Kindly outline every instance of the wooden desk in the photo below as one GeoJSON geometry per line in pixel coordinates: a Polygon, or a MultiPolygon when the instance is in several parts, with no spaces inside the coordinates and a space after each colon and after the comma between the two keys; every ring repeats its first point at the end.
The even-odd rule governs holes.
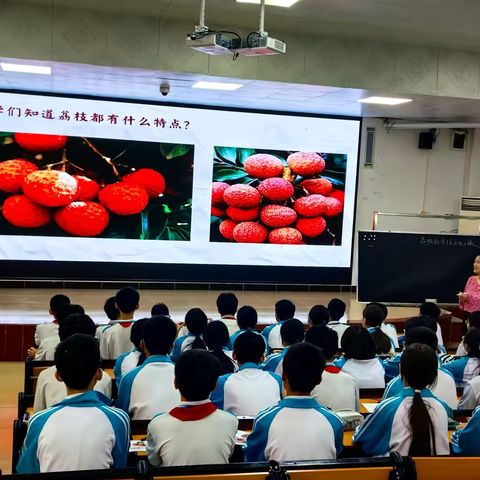
{"type": "Polygon", "coordinates": [[[108,368],[104,370],[111,378],[113,380],[115,379],[114,372],[113,373],[113,368],[108,368]]]}

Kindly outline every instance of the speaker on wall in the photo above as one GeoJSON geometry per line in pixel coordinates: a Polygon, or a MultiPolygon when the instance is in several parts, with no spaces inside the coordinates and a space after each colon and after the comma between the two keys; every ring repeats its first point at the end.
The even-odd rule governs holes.
{"type": "Polygon", "coordinates": [[[434,131],[430,131],[428,132],[421,132],[419,135],[419,139],[418,148],[421,149],[426,149],[431,150],[435,141],[435,138],[434,131]]]}
{"type": "Polygon", "coordinates": [[[453,143],[452,148],[455,149],[464,150],[466,141],[467,131],[465,130],[457,130],[453,132],[453,143]]]}

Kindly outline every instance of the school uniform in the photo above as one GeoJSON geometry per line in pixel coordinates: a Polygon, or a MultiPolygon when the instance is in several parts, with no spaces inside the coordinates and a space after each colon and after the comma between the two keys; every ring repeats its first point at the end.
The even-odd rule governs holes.
{"type": "Polygon", "coordinates": [[[190,350],[193,343],[196,337],[194,334],[189,333],[188,335],[177,338],[174,343],[173,349],[170,355],[171,358],[175,363],[184,351],[190,350]]]}
{"type": "Polygon", "coordinates": [[[40,344],[35,355],[35,361],[53,361],[56,349],[60,342],[60,337],[56,334],[48,337],[43,340],[40,344]]]}
{"type": "Polygon", "coordinates": [[[477,407],[474,411],[466,426],[456,431],[452,434],[451,440],[453,452],[457,454],[462,454],[462,456],[480,456],[480,407],[477,407]]]}
{"type": "Polygon", "coordinates": [[[320,405],[336,410],[349,409],[355,411],[360,412],[359,390],[358,384],[356,379],[350,375],[343,372],[332,363],[327,364],[323,373],[321,383],[315,387],[310,396],[316,399],[320,405]]]}
{"type": "Polygon", "coordinates": [[[338,347],[340,350],[341,346],[341,340],[344,333],[349,327],[350,326],[342,322],[340,318],[340,321],[332,321],[328,322],[326,326],[331,329],[337,332],[338,336],[338,347]]]}
{"type": "Polygon", "coordinates": [[[245,461],[250,462],[275,460],[276,461],[314,460],[323,459],[336,459],[343,449],[343,428],[341,419],[327,408],[320,406],[314,398],[297,396],[284,398],[278,406],[273,406],[259,413],[254,422],[252,434],[251,432],[244,447],[245,461]]]}
{"type": "Polygon", "coordinates": [[[162,355],[153,355],[146,359],[142,366],[137,367],[129,372],[125,373],[121,378],[118,395],[116,402],[116,406],[129,414],[133,420],[151,420],[155,415],[169,411],[180,403],[180,392],[174,388],[174,365],[168,356],[162,355]]]}
{"type": "Polygon", "coordinates": [[[109,407],[111,401],[98,392],[89,391],[84,393],[69,396],[56,405],[33,416],[28,423],[28,429],[17,471],[22,474],[28,474],[50,472],[125,468],[130,444],[129,418],[123,411],[109,407]]]}
{"type": "Polygon", "coordinates": [[[391,381],[399,375],[400,371],[400,367],[401,357],[402,353],[399,354],[392,358],[386,360],[385,359],[383,363],[385,371],[385,378],[387,382],[391,381]]]}
{"type": "MultiPolygon", "coordinates": [[[[412,404],[415,389],[405,388],[395,396],[380,403],[371,415],[367,417],[365,423],[357,428],[351,441],[358,444],[368,455],[384,456],[393,451],[397,451],[403,456],[408,456],[411,443],[411,433],[409,421],[409,411],[412,404]]],[[[434,425],[436,453],[438,455],[449,455],[448,420],[450,409],[445,403],[435,397],[429,389],[423,389],[420,393],[424,402],[428,404],[428,411],[434,425]]]]}
{"type": "Polygon", "coordinates": [[[59,328],[57,320],[52,321],[54,322],[48,323],[40,324],[36,326],[34,337],[34,341],[36,346],[40,346],[41,342],[46,338],[53,335],[58,335],[59,328]]]}
{"type": "Polygon", "coordinates": [[[463,387],[471,380],[480,374],[480,359],[473,357],[464,357],[442,365],[443,369],[448,371],[452,373],[454,377],[457,387],[463,387]]]}
{"type": "MultiPolygon", "coordinates": [[[[395,345],[391,337],[389,336],[391,346],[390,349],[389,353],[394,354],[395,352],[395,345]]],[[[371,334],[375,332],[376,331],[376,327],[370,327],[369,329],[368,327],[368,332],[371,334]]],[[[383,331],[383,329],[381,328],[379,329],[383,331]]]]}
{"type": "Polygon", "coordinates": [[[191,402],[181,402],[178,406],[167,413],[157,415],[148,425],[147,445],[148,459],[152,466],[175,466],[209,464],[227,464],[235,446],[235,439],[238,426],[238,419],[230,413],[219,410],[209,399],[201,401],[191,402]]]}
{"type": "Polygon", "coordinates": [[[463,395],[460,400],[458,406],[458,410],[473,410],[479,406],[480,406],[480,376],[477,376],[468,382],[464,388],[463,395]]]}
{"type": "Polygon", "coordinates": [[[230,349],[233,350],[235,341],[241,334],[249,331],[253,332],[261,336],[262,338],[265,342],[266,349],[266,353],[267,353],[268,347],[267,341],[265,337],[259,333],[252,329],[241,329],[237,331],[237,332],[230,336],[230,349]]]}
{"type": "Polygon", "coordinates": [[[235,317],[236,316],[224,315],[226,316],[221,316],[220,320],[215,320],[218,321],[222,321],[227,327],[230,336],[237,332],[239,329],[237,321],[235,317]]]}
{"type": "Polygon", "coordinates": [[[179,338],[183,336],[186,336],[190,333],[187,327],[184,325],[179,331],[177,335],[177,338],[179,338]]]}
{"type": "Polygon", "coordinates": [[[122,375],[132,370],[138,366],[138,362],[142,352],[141,353],[136,347],[133,351],[125,353],[119,356],[116,361],[113,370],[115,379],[117,386],[119,386],[122,375]]]}
{"type": "Polygon", "coordinates": [[[269,372],[273,372],[281,376],[283,372],[283,361],[289,347],[285,347],[281,352],[269,355],[265,361],[261,368],[265,371],[269,372]]]}
{"type": "Polygon", "coordinates": [[[116,359],[121,355],[128,352],[131,352],[135,347],[131,341],[130,338],[131,329],[133,324],[133,320],[126,322],[120,322],[114,325],[107,326],[103,331],[100,341],[100,352],[102,359],[116,359]]]}
{"type": "Polygon", "coordinates": [[[226,410],[238,416],[255,416],[261,411],[280,402],[282,398],[283,386],[282,378],[277,374],[272,372],[262,371],[256,363],[245,363],[239,368],[237,373],[224,375],[218,378],[217,386],[211,396],[211,400],[215,406],[223,410],[226,410]]]}
{"type": "Polygon", "coordinates": [[[463,342],[463,337],[462,340],[459,345],[456,352],[455,356],[460,357],[464,357],[468,356],[468,352],[465,350],[463,342]]]}
{"type": "Polygon", "coordinates": [[[383,361],[376,357],[372,359],[362,360],[348,359],[344,357],[340,357],[334,361],[334,365],[339,368],[342,372],[353,376],[357,381],[359,388],[385,388],[385,371],[383,361]]]}
{"type": "Polygon", "coordinates": [[[276,324],[267,326],[261,333],[266,340],[269,350],[269,352],[276,349],[283,349],[283,345],[282,340],[280,333],[281,327],[285,322],[286,320],[280,321],[276,324]]]}
{"type": "Polygon", "coordinates": [[[395,326],[392,324],[390,324],[383,322],[381,326],[381,328],[382,332],[389,336],[392,342],[394,349],[399,348],[399,344],[397,331],[395,326]]]}
{"type": "MultiPolygon", "coordinates": [[[[65,383],[57,381],[55,377],[56,370],[56,366],[52,366],[42,371],[38,377],[34,401],[34,412],[37,413],[50,407],[60,402],[67,397],[67,389],[65,383]]],[[[103,394],[109,399],[111,399],[112,393],[112,381],[109,375],[103,371],[102,379],[96,383],[94,390],[103,394]]]]}
{"type": "Polygon", "coordinates": [[[444,347],[444,343],[443,338],[442,331],[439,323],[437,322],[436,334],[437,336],[438,346],[443,348],[444,347]]]}

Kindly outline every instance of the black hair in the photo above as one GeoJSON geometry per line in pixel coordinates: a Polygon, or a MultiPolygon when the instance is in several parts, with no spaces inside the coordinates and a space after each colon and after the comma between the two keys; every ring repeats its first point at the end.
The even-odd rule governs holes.
{"type": "Polygon", "coordinates": [[[93,336],[95,336],[96,330],[95,324],[91,318],[87,315],[78,313],[79,314],[72,314],[68,316],[59,323],[59,333],[60,341],[62,342],[71,336],[77,334],[83,334],[93,336]]]}
{"type": "Polygon", "coordinates": [[[56,314],[61,307],[66,304],[70,304],[71,302],[69,297],[65,295],[61,294],[57,294],[50,299],[50,309],[53,314],[56,314]]]}
{"type": "Polygon", "coordinates": [[[252,363],[259,364],[265,352],[266,346],[264,338],[259,334],[253,331],[249,331],[241,334],[237,337],[234,343],[234,352],[239,364],[252,363]]]}
{"type": "Polygon", "coordinates": [[[330,317],[333,321],[337,321],[341,319],[345,314],[346,308],[346,304],[342,300],[335,298],[329,302],[328,307],[330,317]]]}
{"type": "Polygon", "coordinates": [[[280,332],[281,337],[283,342],[288,346],[304,341],[305,335],[305,326],[300,320],[296,319],[290,319],[285,322],[281,325],[280,332]]]}
{"type": "Polygon", "coordinates": [[[310,310],[308,316],[310,320],[312,325],[326,325],[329,321],[329,312],[327,308],[323,305],[314,305],[310,310]]]}
{"type": "Polygon", "coordinates": [[[413,317],[409,319],[405,323],[405,331],[406,333],[409,329],[421,326],[429,328],[436,333],[437,326],[436,322],[431,316],[422,315],[417,317],[413,317]]]}
{"type": "Polygon", "coordinates": [[[372,339],[375,344],[377,355],[388,354],[392,348],[392,344],[389,336],[384,333],[381,329],[384,318],[384,313],[380,307],[375,305],[369,305],[363,311],[363,317],[367,326],[368,327],[375,328],[375,331],[371,333],[372,339]]]}
{"type": "Polygon", "coordinates": [[[104,311],[109,320],[113,321],[118,320],[120,313],[120,312],[116,306],[116,297],[111,297],[106,300],[106,301],[104,305],[104,311]]]}
{"type": "Polygon", "coordinates": [[[369,331],[361,326],[354,325],[347,328],[343,334],[341,341],[341,348],[343,349],[345,357],[347,358],[359,360],[366,360],[375,358],[376,354],[376,346],[369,331]]]}
{"type": "Polygon", "coordinates": [[[382,303],[378,302],[371,302],[366,306],[375,306],[379,307],[382,311],[384,315],[384,321],[388,316],[388,310],[387,306],[382,303]]]}
{"type": "Polygon", "coordinates": [[[151,316],[170,316],[170,314],[168,306],[163,303],[158,303],[153,306],[151,310],[151,316]]]}
{"type": "Polygon", "coordinates": [[[223,347],[228,347],[230,340],[228,329],[226,325],[221,321],[212,321],[205,328],[203,336],[206,347],[207,347],[219,361],[221,365],[221,373],[222,375],[234,372],[235,368],[232,360],[224,353],[223,347]]]}
{"type": "Polygon", "coordinates": [[[217,298],[216,303],[218,311],[222,316],[230,314],[235,315],[237,311],[238,305],[238,299],[234,293],[229,292],[225,292],[220,294],[217,298]]]}
{"type": "Polygon", "coordinates": [[[84,390],[88,388],[97,371],[100,367],[100,355],[99,342],[94,336],[81,334],[76,334],[71,336],[59,344],[56,350],[54,359],[57,371],[62,380],[68,388],[78,390],[84,390]]]}
{"type": "Polygon", "coordinates": [[[180,355],[175,366],[175,376],[177,384],[181,394],[189,401],[199,401],[208,399],[211,393],[215,388],[218,378],[221,374],[221,366],[216,357],[209,352],[198,350],[188,350],[180,355]]]}
{"type": "Polygon", "coordinates": [[[275,312],[279,320],[280,321],[284,321],[290,319],[294,317],[296,308],[294,303],[286,299],[278,301],[275,305],[275,312]]]}
{"type": "Polygon", "coordinates": [[[174,343],[177,333],[176,325],[168,316],[156,316],[150,318],[145,322],[143,339],[146,348],[151,355],[167,355],[170,351],[174,343]]]}
{"type": "Polygon", "coordinates": [[[125,287],[118,291],[116,295],[116,303],[120,311],[127,314],[134,312],[138,305],[139,304],[140,296],[137,290],[132,287],[125,287]]]}
{"type": "Polygon", "coordinates": [[[469,314],[468,321],[471,328],[480,328],[480,311],[476,311],[469,314]]]}
{"type": "Polygon", "coordinates": [[[146,359],[146,353],[142,347],[141,342],[144,338],[144,333],[145,325],[149,318],[143,318],[133,322],[130,333],[130,338],[131,342],[135,345],[136,349],[140,352],[140,356],[137,363],[137,366],[142,366],[146,359]]]}
{"type": "Polygon", "coordinates": [[[310,395],[311,391],[320,383],[326,362],[321,350],[313,344],[303,342],[292,346],[288,349],[283,362],[283,371],[288,381],[291,391],[303,393],[310,395]]]}
{"type": "Polygon", "coordinates": [[[334,330],[322,325],[314,325],[307,331],[305,337],[305,341],[314,345],[318,347],[322,350],[324,356],[327,360],[331,360],[336,354],[338,350],[338,333],[334,330]]]}
{"type": "Polygon", "coordinates": [[[473,329],[468,332],[465,336],[463,341],[469,348],[468,356],[471,357],[480,358],[480,329],[473,329]]]}
{"type": "Polygon", "coordinates": [[[426,345],[420,344],[412,344],[403,353],[401,357],[401,374],[402,380],[415,390],[411,406],[408,413],[412,441],[409,450],[409,455],[422,457],[427,456],[436,455],[435,434],[435,428],[429,413],[429,406],[423,400],[420,393],[421,390],[435,384],[438,374],[438,360],[435,351],[426,345]]]}
{"type": "Polygon", "coordinates": [[[85,314],[85,311],[83,307],[79,305],[75,304],[64,304],[62,307],[61,306],[57,312],[56,320],[57,319],[59,326],[69,315],[78,314],[85,314]]]}
{"type": "Polygon", "coordinates": [[[196,337],[191,345],[191,349],[206,349],[205,344],[202,338],[203,333],[208,323],[208,319],[205,313],[199,308],[193,308],[188,311],[185,317],[185,323],[188,331],[196,337]]]}
{"type": "Polygon", "coordinates": [[[238,310],[237,319],[237,323],[240,329],[248,329],[246,330],[253,329],[257,325],[258,319],[258,313],[253,307],[249,306],[243,306],[238,310]]]}
{"type": "Polygon", "coordinates": [[[438,346],[438,338],[436,334],[430,328],[426,327],[417,327],[413,328],[410,328],[405,335],[405,347],[414,344],[421,344],[426,345],[436,351],[438,346]]]}
{"type": "Polygon", "coordinates": [[[420,314],[422,315],[426,315],[432,317],[436,322],[438,318],[439,318],[441,314],[441,310],[440,309],[435,303],[431,302],[424,302],[420,307],[420,314]]]}

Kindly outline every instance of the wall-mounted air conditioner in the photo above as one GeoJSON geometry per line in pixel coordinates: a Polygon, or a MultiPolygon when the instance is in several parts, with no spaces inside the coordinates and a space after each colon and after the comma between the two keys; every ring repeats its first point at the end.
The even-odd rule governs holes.
{"type": "MultiPolygon", "coordinates": [[[[480,197],[471,197],[463,196],[461,202],[460,216],[480,217],[480,197]]],[[[458,233],[466,235],[480,235],[480,220],[474,220],[460,219],[458,233]]]]}

